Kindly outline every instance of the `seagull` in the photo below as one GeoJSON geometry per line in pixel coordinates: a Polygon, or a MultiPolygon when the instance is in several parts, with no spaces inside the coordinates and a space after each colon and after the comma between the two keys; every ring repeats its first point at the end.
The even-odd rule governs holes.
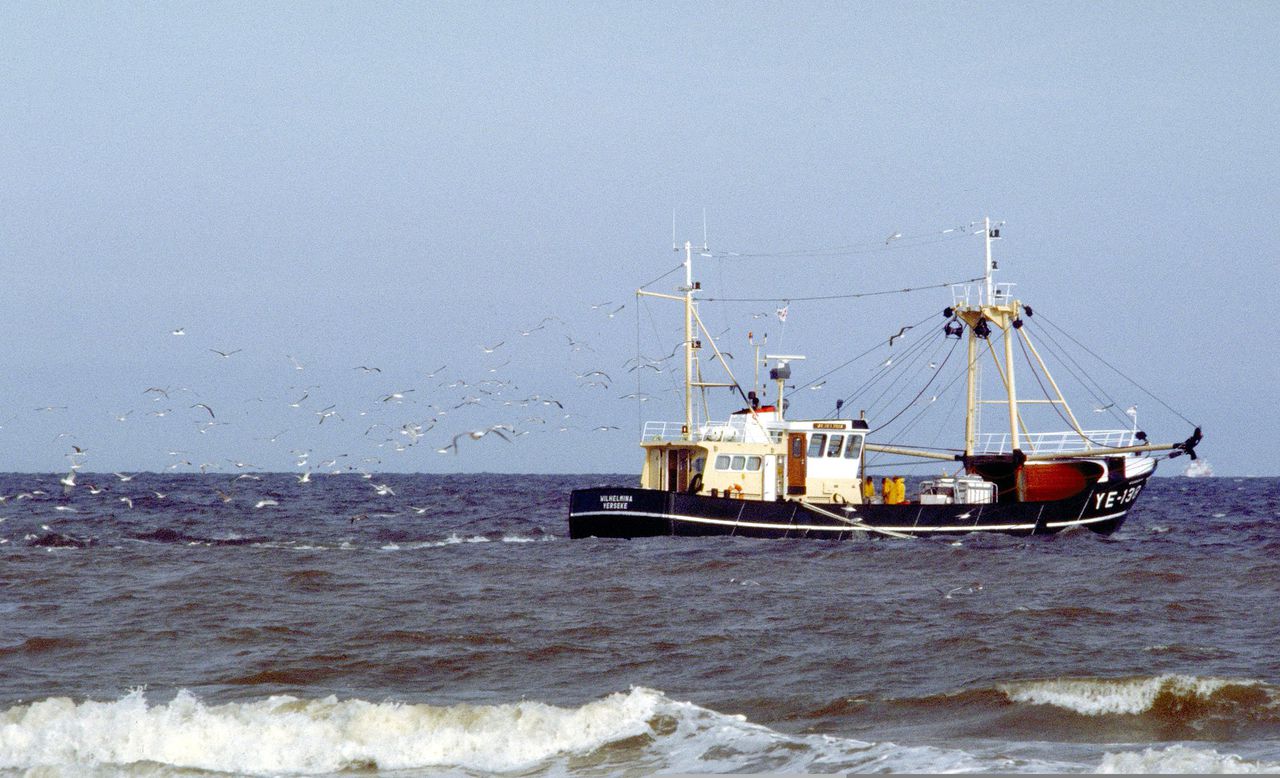
{"type": "Polygon", "coordinates": [[[73,469],[64,477],[58,480],[64,486],[64,494],[69,492],[76,486],[76,471],[73,469]]]}
{"type": "Polygon", "coordinates": [[[172,330],[170,334],[173,336],[183,336],[186,334],[185,327],[172,330]]]}
{"type": "Polygon", "coordinates": [[[595,351],[590,346],[583,341],[575,341],[572,337],[565,335],[569,345],[573,351],[580,351],[583,347],[590,351],[595,351]]]}
{"type": "Polygon", "coordinates": [[[907,330],[912,329],[914,325],[909,325],[901,327],[897,334],[890,337],[887,344],[891,347],[893,346],[895,340],[900,338],[907,330]]]}
{"type": "Polygon", "coordinates": [[[612,318],[627,306],[624,303],[617,308],[607,314],[607,318],[612,318]]]}
{"type": "Polygon", "coordinates": [[[381,402],[388,402],[394,400],[397,402],[401,402],[405,399],[404,395],[416,391],[413,389],[400,390],[402,391],[393,392],[381,398],[381,402]]]}
{"type": "Polygon", "coordinates": [[[886,238],[885,243],[887,245],[893,241],[902,237],[902,233],[896,231],[886,238]]]}
{"type": "Polygon", "coordinates": [[[395,496],[395,493],[388,484],[376,484],[372,486],[378,496],[395,496]]]}
{"type": "Polygon", "coordinates": [[[167,389],[156,387],[149,387],[142,392],[143,394],[154,393],[158,396],[153,400],[158,400],[162,395],[166,400],[169,397],[167,389]]]}
{"type": "Polygon", "coordinates": [[[612,301],[608,301],[600,303],[591,306],[591,310],[596,310],[608,305],[612,305],[612,301]]]}
{"type": "Polygon", "coordinates": [[[114,417],[117,421],[122,422],[126,421],[128,417],[132,414],[133,410],[131,410],[124,413],[125,414],[115,415],[114,417]]]}
{"type": "Polygon", "coordinates": [[[321,410],[316,412],[316,415],[320,417],[320,424],[323,424],[324,420],[332,416],[337,416],[340,420],[342,417],[337,412],[332,410],[336,406],[331,405],[321,410]]]}
{"type": "Polygon", "coordinates": [[[593,431],[601,431],[618,430],[621,428],[616,426],[610,425],[604,425],[593,428],[593,431]]]}
{"type": "Polygon", "coordinates": [[[382,372],[380,368],[376,367],[366,366],[362,365],[354,368],[353,369],[362,371],[366,373],[377,372],[379,373],[382,372]]]}
{"type": "Polygon", "coordinates": [[[198,403],[189,407],[194,408],[200,407],[204,409],[210,414],[211,418],[216,418],[216,417],[211,407],[204,403],[198,403]]]}
{"type": "Polygon", "coordinates": [[[210,351],[217,354],[223,358],[228,358],[233,355],[243,350],[244,349],[237,349],[230,351],[222,351],[218,349],[212,349],[211,347],[210,351]]]}
{"type": "Polygon", "coordinates": [[[215,491],[218,496],[224,504],[232,502],[233,496],[221,490],[215,489],[215,491]]]}
{"type": "Polygon", "coordinates": [[[302,402],[306,400],[309,396],[309,393],[304,393],[304,395],[297,400],[289,404],[290,407],[298,408],[302,402]]]}
{"type": "Polygon", "coordinates": [[[294,476],[300,484],[311,483],[311,471],[306,471],[302,475],[294,476]]]}
{"type": "Polygon", "coordinates": [[[275,499],[265,498],[261,499],[255,503],[254,508],[257,509],[270,506],[276,506],[279,504],[275,499]]]}
{"type": "Polygon", "coordinates": [[[820,390],[824,387],[827,382],[825,380],[810,386],[808,388],[815,391],[820,390]]]}
{"type": "Polygon", "coordinates": [[[979,582],[975,582],[968,585],[957,586],[945,592],[941,589],[935,586],[935,590],[944,595],[944,599],[951,599],[956,593],[965,594],[970,594],[983,590],[983,585],[979,582]]]}
{"type": "Polygon", "coordinates": [[[127,505],[131,510],[134,506],[132,499],[128,497],[119,497],[119,501],[127,505]]]}
{"type": "Polygon", "coordinates": [[[1095,413],[1101,413],[1114,406],[1116,404],[1113,402],[1102,406],[1098,406],[1093,409],[1095,413]]]}
{"type": "Polygon", "coordinates": [[[291,362],[296,370],[300,371],[304,370],[304,366],[297,359],[290,355],[286,355],[287,359],[291,362]]]}
{"type": "Polygon", "coordinates": [[[121,482],[127,482],[132,480],[136,475],[130,475],[120,472],[114,472],[113,475],[117,476],[121,482]]]}
{"type": "Polygon", "coordinates": [[[607,381],[612,381],[613,379],[605,372],[598,370],[594,370],[589,372],[581,374],[574,373],[575,377],[581,380],[588,378],[591,376],[596,375],[602,376],[607,381]]]}
{"type": "Polygon", "coordinates": [[[426,376],[428,378],[433,378],[448,366],[446,365],[441,365],[441,366],[437,368],[426,376]]]}
{"type": "Polygon", "coordinates": [[[502,346],[506,341],[500,341],[492,346],[487,346],[481,345],[483,352],[487,354],[492,353],[498,348],[502,346]]]}
{"type": "Polygon", "coordinates": [[[414,506],[410,505],[409,508],[413,510],[416,514],[421,515],[425,514],[429,508],[427,507],[422,507],[414,506]]]}
{"type": "Polygon", "coordinates": [[[503,434],[502,430],[506,429],[510,432],[510,428],[503,425],[495,425],[486,429],[463,432],[456,435],[454,437],[449,445],[436,450],[439,453],[443,454],[447,453],[451,450],[456,454],[458,450],[458,441],[464,438],[469,438],[473,440],[479,440],[489,434],[496,434],[497,436],[510,443],[510,438],[503,434]]]}

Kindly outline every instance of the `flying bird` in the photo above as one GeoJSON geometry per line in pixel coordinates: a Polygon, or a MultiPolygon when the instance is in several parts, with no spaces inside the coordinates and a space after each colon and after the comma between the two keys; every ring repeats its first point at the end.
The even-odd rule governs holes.
{"type": "Polygon", "coordinates": [[[898,332],[898,333],[890,337],[888,341],[888,345],[892,348],[894,341],[902,337],[902,336],[907,330],[912,329],[914,325],[908,325],[902,327],[898,332]]]}
{"type": "Polygon", "coordinates": [[[196,403],[189,407],[194,408],[203,408],[210,414],[211,418],[216,418],[216,417],[211,407],[204,403],[196,403]]]}
{"type": "Polygon", "coordinates": [[[211,347],[210,351],[219,355],[220,357],[227,358],[243,350],[244,349],[237,349],[230,351],[224,351],[217,349],[212,349],[211,347]]]}

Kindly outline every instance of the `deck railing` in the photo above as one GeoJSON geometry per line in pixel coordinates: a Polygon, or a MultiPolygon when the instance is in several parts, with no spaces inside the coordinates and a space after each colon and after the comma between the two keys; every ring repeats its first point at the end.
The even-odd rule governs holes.
{"type": "Polygon", "coordinates": [[[683,422],[675,421],[645,421],[642,432],[642,442],[657,442],[689,440],[734,441],[761,440],[764,434],[759,424],[746,415],[734,415],[727,421],[710,421],[695,425],[686,439],[683,422]]]}
{"type": "MultiPolygon", "coordinates": [[[[1063,453],[1086,452],[1093,449],[1129,446],[1136,443],[1132,430],[1085,430],[1083,439],[1079,432],[1069,431],[1024,434],[1019,436],[1021,450],[1030,453],[1063,453]]],[[[1006,454],[1011,452],[1011,436],[1007,433],[985,433],[978,436],[975,442],[975,452],[982,454],[1006,454]]]]}

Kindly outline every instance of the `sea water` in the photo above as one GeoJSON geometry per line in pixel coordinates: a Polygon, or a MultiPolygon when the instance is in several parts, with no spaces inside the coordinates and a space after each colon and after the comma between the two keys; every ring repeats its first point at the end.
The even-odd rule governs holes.
{"type": "Polygon", "coordinates": [[[572,487],[632,484],[631,476],[315,476],[309,484],[284,474],[232,480],[228,476],[83,474],[67,495],[54,474],[0,478],[0,775],[257,775],[639,775],[657,772],[1280,772],[1280,479],[1155,478],[1118,534],[1104,538],[1083,530],[1040,539],[992,536],[844,541],[718,539],[567,540],[567,496],[572,487]]]}

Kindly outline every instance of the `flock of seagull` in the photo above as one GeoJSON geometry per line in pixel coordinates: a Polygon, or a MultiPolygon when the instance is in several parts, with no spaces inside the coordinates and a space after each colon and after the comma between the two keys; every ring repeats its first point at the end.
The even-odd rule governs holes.
{"type": "MultiPolygon", "coordinates": [[[[374,470],[431,468],[421,460],[388,468],[386,457],[415,449],[433,452],[436,457],[483,456],[490,452],[471,451],[489,445],[511,445],[527,435],[557,433],[609,433],[620,429],[616,424],[595,424],[586,419],[607,412],[612,421],[625,406],[609,406],[614,400],[648,401],[650,394],[616,388],[616,377],[638,372],[666,373],[680,346],[665,358],[632,360],[614,366],[558,316],[547,316],[531,326],[516,328],[510,336],[477,345],[469,356],[462,348],[452,356],[465,370],[441,364],[408,385],[386,385],[386,375],[401,372],[365,362],[348,367],[314,364],[287,353],[277,376],[294,375],[284,396],[228,397],[225,390],[160,383],[139,388],[140,406],[110,415],[118,424],[164,424],[168,463],[163,470],[178,472],[241,472],[281,470],[280,462],[290,461],[300,483],[309,483],[313,474],[362,473],[367,479],[374,470]],[[264,465],[225,456],[229,444],[205,445],[232,428],[240,442],[251,436],[259,444],[245,449],[265,458],[264,465]],[[531,378],[551,386],[535,392],[520,385],[531,378]],[[328,454],[317,453],[327,442],[333,444],[328,454]],[[351,402],[364,391],[365,401],[351,402]],[[280,449],[291,444],[286,459],[280,449]]],[[[183,326],[168,331],[184,364],[199,364],[200,356],[217,363],[266,358],[252,348],[200,343],[199,328],[183,326]]],[[[68,473],[60,482],[66,492],[83,485],[77,479],[103,441],[64,431],[54,436],[54,443],[70,444],[68,473]]],[[[605,302],[591,305],[588,314],[599,329],[627,308],[627,303],[605,302]]],[[[69,409],[66,405],[47,405],[32,410],[53,417],[69,409]]],[[[378,495],[390,488],[377,484],[378,495]]],[[[118,473],[123,483],[132,477],[118,473]]]]}

